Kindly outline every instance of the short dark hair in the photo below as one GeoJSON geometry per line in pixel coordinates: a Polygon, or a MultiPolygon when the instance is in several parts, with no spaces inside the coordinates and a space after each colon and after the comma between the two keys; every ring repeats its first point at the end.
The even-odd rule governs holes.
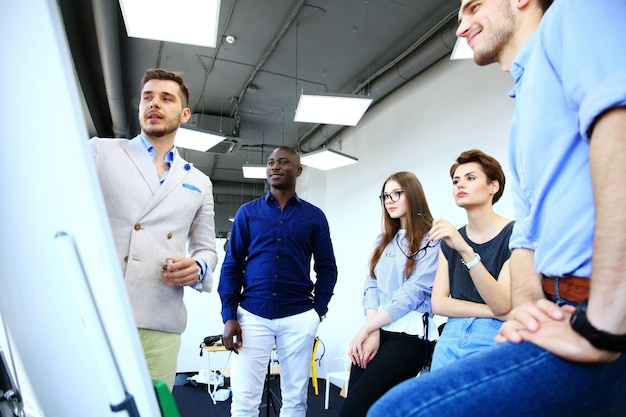
{"type": "Polygon", "coordinates": [[[148,81],[153,80],[168,80],[176,82],[179,85],[182,96],[180,97],[182,101],[183,108],[189,107],[188,106],[190,94],[188,88],[185,84],[182,77],[178,73],[161,69],[159,68],[152,69],[147,69],[142,79],[141,86],[142,89],[148,81]]]}
{"type": "Polygon", "coordinates": [[[496,159],[480,150],[472,149],[463,152],[457,157],[456,162],[450,167],[450,177],[454,179],[454,174],[459,165],[475,162],[480,165],[487,178],[491,181],[498,181],[499,185],[499,190],[493,195],[492,204],[495,204],[503,194],[505,186],[505,175],[500,164],[496,159]]]}
{"type": "Polygon", "coordinates": [[[292,154],[294,157],[294,163],[297,167],[301,166],[300,157],[300,156],[296,150],[290,147],[286,146],[282,145],[284,146],[278,146],[271,152],[273,153],[280,150],[283,150],[287,152],[292,154]]]}

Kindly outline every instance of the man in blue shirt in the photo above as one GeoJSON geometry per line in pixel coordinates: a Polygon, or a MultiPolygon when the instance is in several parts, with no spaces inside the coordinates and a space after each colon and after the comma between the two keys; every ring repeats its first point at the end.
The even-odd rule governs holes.
{"type": "Polygon", "coordinates": [[[626,37],[626,1],[554,0],[461,0],[458,35],[466,38],[478,65],[497,63],[514,77],[515,85],[511,96],[517,100],[509,140],[516,220],[510,243],[513,310],[501,328],[494,347],[395,388],[370,409],[369,417],[450,415],[513,416],[621,416],[626,415],[626,277],[626,262],[622,261],[626,248],[626,199],[626,56],[623,52],[623,41],[626,37]]]}
{"type": "Polygon", "coordinates": [[[230,237],[230,242],[222,268],[218,290],[222,303],[222,318],[225,324],[223,339],[226,348],[238,354],[233,360],[231,374],[232,395],[231,416],[258,416],[265,376],[271,352],[275,345],[280,361],[282,404],[280,415],[284,417],[305,417],[311,355],[317,328],[328,307],[337,278],[337,269],[327,219],[321,210],[298,197],[296,193],[296,182],[302,171],[298,154],[289,147],[278,147],[269,155],[266,171],[270,191],[264,196],[242,206],[236,214],[230,237]],[[310,265],[312,256],[315,260],[316,282],[311,281],[310,265]]]}

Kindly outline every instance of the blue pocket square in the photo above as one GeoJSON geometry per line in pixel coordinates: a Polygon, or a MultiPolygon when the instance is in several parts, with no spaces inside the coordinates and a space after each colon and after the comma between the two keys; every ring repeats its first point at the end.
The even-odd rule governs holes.
{"type": "Polygon", "coordinates": [[[185,183],[182,184],[183,187],[193,191],[200,192],[201,192],[201,190],[195,186],[191,184],[185,183]]]}

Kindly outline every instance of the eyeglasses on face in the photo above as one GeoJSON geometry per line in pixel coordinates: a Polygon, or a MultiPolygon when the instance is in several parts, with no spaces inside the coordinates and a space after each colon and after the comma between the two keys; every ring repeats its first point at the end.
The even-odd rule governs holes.
{"type": "Polygon", "coordinates": [[[397,191],[393,191],[390,193],[384,193],[379,196],[379,198],[383,204],[387,202],[387,201],[396,202],[400,199],[400,197],[403,192],[402,190],[395,190],[397,191]]]}

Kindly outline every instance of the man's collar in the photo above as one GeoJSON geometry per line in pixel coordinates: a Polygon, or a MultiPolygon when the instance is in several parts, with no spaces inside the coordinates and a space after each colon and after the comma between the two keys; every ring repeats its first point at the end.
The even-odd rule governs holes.
{"type": "MultiPolygon", "coordinates": [[[[140,136],[142,142],[152,157],[153,158],[155,158],[156,154],[154,147],[150,141],[142,134],[138,135],[140,136]]],[[[177,148],[174,145],[165,157],[165,162],[167,162],[172,163],[175,158],[177,154],[177,148]]]]}
{"type": "MultiPolygon", "coordinates": [[[[272,200],[276,200],[276,198],[268,191],[265,196],[264,198],[266,203],[272,200]]],[[[298,203],[301,203],[302,200],[301,200],[297,194],[298,193],[294,193],[294,195],[289,199],[295,198],[298,203]]]]}

